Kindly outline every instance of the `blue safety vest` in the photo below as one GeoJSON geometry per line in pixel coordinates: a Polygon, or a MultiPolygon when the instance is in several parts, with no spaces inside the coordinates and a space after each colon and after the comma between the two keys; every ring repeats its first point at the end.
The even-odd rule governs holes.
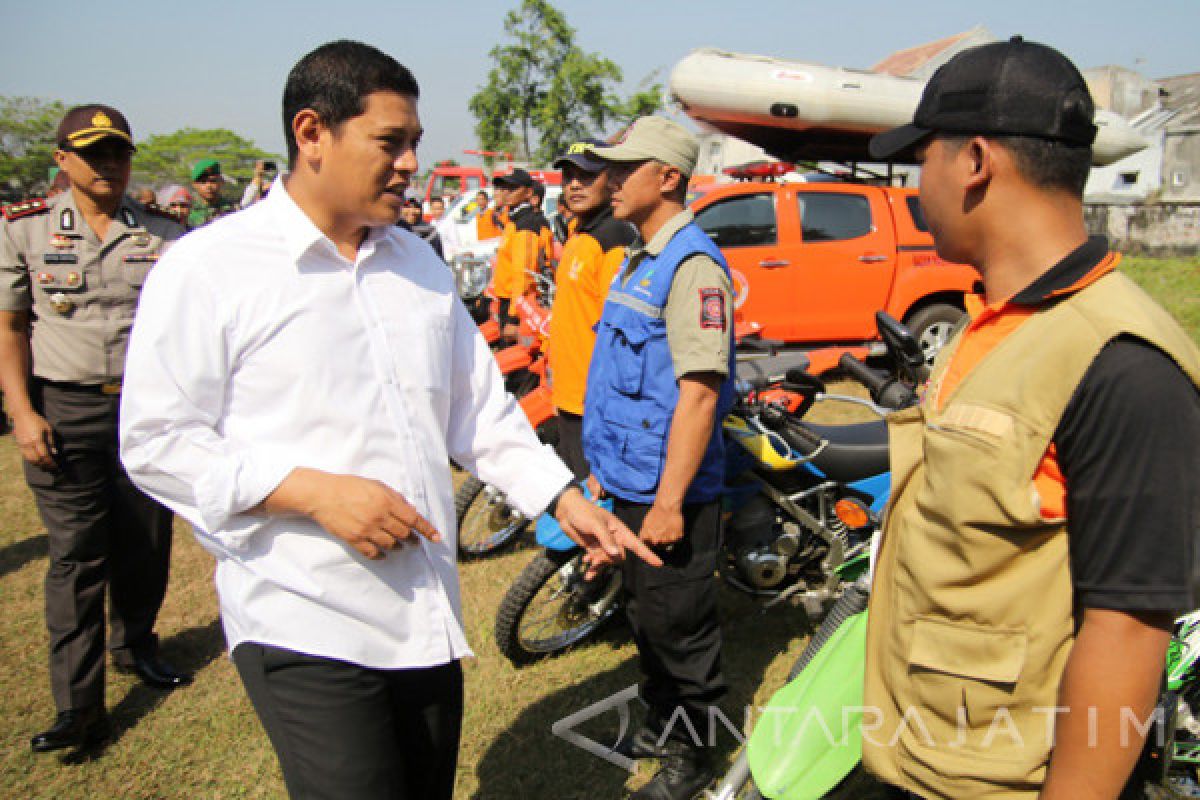
{"type": "MultiPolygon", "coordinates": [[[[584,452],[593,473],[607,492],[626,501],[649,504],[654,500],[665,461],[668,437],[679,394],[663,313],[677,268],[689,257],[700,252],[709,256],[728,274],[729,270],[722,254],[700,227],[691,222],[674,235],[658,257],[646,255],[631,276],[625,279],[623,264],[612,284],[597,329],[597,338],[588,374],[583,425],[584,452]]],[[[722,383],[712,432],[704,457],[685,497],[685,502],[706,502],[717,498],[724,489],[724,446],[721,430],[723,419],[733,405],[734,354],[731,309],[726,308],[725,317],[731,342],[726,380],[722,383]]]]}

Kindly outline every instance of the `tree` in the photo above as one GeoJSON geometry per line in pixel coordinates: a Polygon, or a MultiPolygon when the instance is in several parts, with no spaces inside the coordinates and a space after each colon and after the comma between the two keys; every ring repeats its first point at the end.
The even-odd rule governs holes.
{"type": "Polygon", "coordinates": [[[250,141],[226,129],[202,129],[186,128],[169,134],[153,135],[138,143],[138,151],[134,158],[132,184],[159,187],[173,183],[189,185],[191,165],[204,158],[213,158],[220,162],[223,175],[242,183],[248,182],[252,176],[255,160],[280,160],[278,156],[260,149],[250,141]]]}
{"type": "Polygon", "coordinates": [[[48,169],[54,165],[53,156],[57,126],[67,109],[61,102],[29,97],[14,97],[0,96],[0,192],[15,198],[28,196],[40,192],[48,184],[48,169]]]}
{"type": "Polygon", "coordinates": [[[612,61],[594,53],[586,53],[575,44],[575,29],[568,25],[564,15],[545,0],[522,0],[521,7],[506,14],[504,29],[511,42],[494,47],[489,54],[493,62],[486,85],[470,98],[468,106],[477,119],[476,130],[482,149],[512,151],[524,159],[546,164],[565,150],[571,142],[598,135],[609,123],[623,124],[640,115],[653,112],[661,107],[661,86],[654,83],[622,101],[613,90],[622,79],[621,69],[612,61]]]}

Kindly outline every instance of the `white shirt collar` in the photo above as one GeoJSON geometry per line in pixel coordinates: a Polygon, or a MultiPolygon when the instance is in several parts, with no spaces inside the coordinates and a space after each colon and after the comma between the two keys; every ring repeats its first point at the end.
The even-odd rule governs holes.
{"type": "MultiPolygon", "coordinates": [[[[278,220],[278,232],[282,236],[287,253],[291,261],[297,264],[316,245],[321,245],[327,250],[326,255],[339,255],[336,246],[315,224],[305,211],[301,209],[287,191],[283,177],[279,176],[264,201],[278,220]]],[[[370,229],[359,250],[360,261],[373,254],[380,242],[389,241],[390,225],[370,229]]]]}

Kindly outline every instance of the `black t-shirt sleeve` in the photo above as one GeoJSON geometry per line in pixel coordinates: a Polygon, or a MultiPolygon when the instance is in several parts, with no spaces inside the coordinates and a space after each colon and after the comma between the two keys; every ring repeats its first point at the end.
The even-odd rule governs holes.
{"type": "Polygon", "coordinates": [[[1200,393],[1174,361],[1155,347],[1135,338],[1123,337],[1108,344],[1096,358],[1067,407],[1054,438],[1067,486],[1067,511],[1071,568],[1078,603],[1082,606],[1129,611],[1187,611],[1195,604],[1192,589],[1197,576],[1196,538],[1200,528],[1200,504],[1197,482],[1200,471],[1200,393]]]}

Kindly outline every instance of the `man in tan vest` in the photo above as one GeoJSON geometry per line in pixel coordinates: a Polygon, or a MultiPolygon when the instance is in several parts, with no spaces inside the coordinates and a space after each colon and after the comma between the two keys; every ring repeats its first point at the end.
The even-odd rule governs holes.
{"type": "Polygon", "coordinates": [[[983,278],[983,295],[968,300],[968,320],[939,356],[919,406],[891,416],[893,494],[875,570],[867,644],[864,763],[880,779],[924,800],[972,798],[1117,798],[1136,764],[1156,698],[1174,615],[1193,607],[1192,582],[1199,505],[1194,483],[1200,470],[1200,352],[1175,321],[1118,271],[1104,239],[1087,237],[1081,203],[1095,134],[1092,99],[1078,70],[1060,52],[1019,38],[963,51],[931,78],[911,124],[874,138],[873,157],[921,162],[921,204],[941,258],[974,265],[983,278]]]}

